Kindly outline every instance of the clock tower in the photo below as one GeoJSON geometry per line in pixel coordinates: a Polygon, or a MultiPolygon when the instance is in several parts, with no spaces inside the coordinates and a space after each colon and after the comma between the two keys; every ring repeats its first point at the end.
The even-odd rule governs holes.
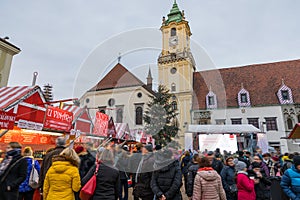
{"type": "Polygon", "coordinates": [[[173,95],[172,101],[172,105],[176,106],[179,115],[177,116],[179,124],[179,142],[182,148],[184,148],[184,133],[187,125],[191,123],[191,110],[192,106],[193,84],[193,73],[196,69],[194,60],[190,48],[190,41],[191,31],[189,25],[184,16],[184,11],[180,11],[175,0],[172,8],[167,18],[163,17],[162,25],[160,29],[162,33],[162,50],[158,59],[158,67],[159,83],[167,87],[173,95]]]}

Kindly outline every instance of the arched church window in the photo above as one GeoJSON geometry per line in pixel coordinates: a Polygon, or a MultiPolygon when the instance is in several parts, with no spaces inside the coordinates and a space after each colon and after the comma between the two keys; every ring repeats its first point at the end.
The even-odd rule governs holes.
{"type": "Polygon", "coordinates": [[[171,36],[176,36],[176,28],[172,28],[171,31],[171,36]]]}
{"type": "Polygon", "coordinates": [[[288,118],[287,121],[287,125],[288,129],[293,129],[293,122],[291,118],[288,118]]]}
{"type": "Polygon", "coordinates": [[[171,92],[175,92],[176,90],[176,84],[174,83],[172,83],[171,88],[171,92]]]}
{"type": "Polygon", "coordinates": [[[178,108],[177,103],[176,101],[173,101],[171,105],[172,105],[172,109],[175,110],[179,109],[178,108]]]}
{"type": "Polygon", "coordinates": [[[136,125],[142,125],[143,117],[143,108],[141,107],[137,107],[136,110],[136,125]]]}
{"type": "Polygon", "coordinates": [[[122,123],[123,121],[123,109],[122,108],[118,108],[117,111],[116,123],[122,123]]]}

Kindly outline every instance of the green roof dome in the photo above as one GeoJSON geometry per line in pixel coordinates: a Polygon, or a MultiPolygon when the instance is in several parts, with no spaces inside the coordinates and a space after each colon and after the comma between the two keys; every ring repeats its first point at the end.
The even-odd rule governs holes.
{"type": "Polygon", "coordinates": [[[176,2],[176,0],[175,0],[172,8],[170,11],[169,15],[168,13],[168,18],[165,22],[165,25],[167,25],[171,22],[181,22],[183,20],[183,16],[181,11],[180,11],[176,2]]]}

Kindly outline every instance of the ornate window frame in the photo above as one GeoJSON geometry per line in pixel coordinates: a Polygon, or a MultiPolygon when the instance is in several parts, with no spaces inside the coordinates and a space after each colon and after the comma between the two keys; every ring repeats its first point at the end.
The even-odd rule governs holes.
{"type": "Polygon", "coordinates": [[[217,101],[216,94],[210,90],[208,94],[206,96],[206,107],[209,109],[213,109],[217,108],[217,101]]]}
{"type": "Polygon", "coordinates": [[[243,88],[239,91],[238,96],[238,101],[239,107],[249,107],[251,106],[250,95],[248,91],[245,89],[243,88]],[[246,102],[243,102],[242,99],[242,95],[246,95],[246,102]]]}
{"type": "Polygon", "coordinates": [[[277,96],[280,103],[281,104],[291,104],[295,103],[293,101],[293,97],[291,89],[287,86],[285,85],[283,81],[282,80],[282,84],[281,86],[277,92],[277,96]],[[288,92],[288,95],[289,99],[284,99],[282,93],[283,92],[286,91],[288,92]]]}

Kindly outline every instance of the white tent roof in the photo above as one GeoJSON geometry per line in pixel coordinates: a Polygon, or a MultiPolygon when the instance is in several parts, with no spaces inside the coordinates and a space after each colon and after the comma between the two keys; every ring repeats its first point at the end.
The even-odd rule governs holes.
{"type": "Polygon", "coordinates": [[[188,129],[186,132],[192,133],[213,134],[228,134],[247,133],[261,133],[261,130],[257,128],[252,125],[248,124],[243,124],[239,125],[190,125],[189,124],[188,129]]]}

